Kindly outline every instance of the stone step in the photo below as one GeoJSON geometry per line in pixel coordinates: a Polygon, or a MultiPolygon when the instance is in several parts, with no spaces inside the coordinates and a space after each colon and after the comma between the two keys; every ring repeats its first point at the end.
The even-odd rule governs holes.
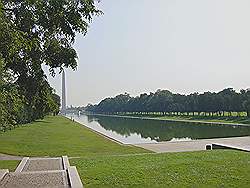
{"type": "Polygon", "coordinates": [[[30,158],[26,163],[23,169],[22,168],[22,172],[29,171],[41,171],[58,170],[62,170],[64,169],[63,164],[62,158],[43,158],[45,159],[37,158],[30,158]]]}
{"type": "Polygon", "coordinates": [[[9,170],[7,169],[0,169],[0,183],[1,181],[5,176],[5,175],[9,173],[9,170]]]}
{"type": "Polygon", "coordinates": [[[77,170],[75,166],[70,166],[70,164],[67,155],[59,158],[31,158],[25,157],[20,163],[17,168],[15,172],[10,173],[6,170],[0,170],[1,179],[0,180],[0,187],[10,188],[14,187],[19,188],[23,187],[32,188],[30,187],[63,188],[67,187],[76,188],[82,188],[83,185],[79,176],[77,170]]]}
{"type": "Polygon", "coordinates": [[[37,187],[58,187],[63,188],[70,187],[69,181],[68,180],[67,173],[64,169],[60,171],[49,171],[29,172],[20,172],[8,173],[0,183],[0,187],[7,188],[13,188],[13,187],[17,188],[21,188],[28,187],[26,188],[37,187]]]}

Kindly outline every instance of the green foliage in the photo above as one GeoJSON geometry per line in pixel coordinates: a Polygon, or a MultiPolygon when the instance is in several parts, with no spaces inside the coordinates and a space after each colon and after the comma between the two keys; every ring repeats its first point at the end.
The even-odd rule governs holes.
{"type": "Polygon", "coordinates": [[[22,122],[19,122],[22,117],[22,115],[21,113],[23,109],[23,102],[21,97],[18,93],[17,87],[9,85],[11,86],[6,86],[2,87],[1,92],[1,105],[0,109],[1,113],[1,124],[0,128],[1,132],[3,130],[11,129],[17,124],[22,122]]]}
{"type": "Polygon", "coordinates": [[[14,72],[20,72],[20,69],[11,65],[17,65],[17,63],[21,61],[27,65],[28,63],[32,62],[32,64],[36,63],[36,66],[25,67],[32,69],[40,69],[39,65],[44,63],[50,66],[51,73],[54,74],[54,69],[57,68],[70,67],[75,70],[77,64],[76,60],[77,56],[76,52],[72,47],[77,32],[84,34],[86,34],[89,23],[94,15],[98,15],[102,12],[96,9],[93,0],[81,0],[77,1],[61,0],[42,0],[44,1],[18,0],[2,0],[3,4],[2,10],[8,21],[14,23],[14,30],[23,33],[26,41],[29,45],[27,48],[22,48],[22,54],[18,53],[13,54],[14,60],[11,61],[9,66],[13,68],[14,72]]]}
{"type": "Polygon", "coordinates": [[[95,6],[93,0],[81,0],[77,1],[61,0],[45,0],[41,1],[25,0],[0,0],[0,51],[1,73],[1,121],[0,130],[4,130],[13,127],[17,124],[30,122],[43,117],[50,113],[58,114],[59,110],[59,98],[55,95],[53,90],[49,84],[42,68],[43,64],[49,66],[51,75],[55,76],[55,69],[71,68],[75,70],[77,66],[77,54],[72,46],[77,32],[79,33],[86,34],[89,22],[92,20],[92,17],[101,13],[95,6]]]}
{"type": "Polygon", "coordinates": [[[247,113],[247,116],[250,117],[250,91],[249,90],[247,91],[242,90],[241,92],[243,95],[244,96],[243,101],[243,107],[247,113]]]}
{"type": "Polygon", "coordinates": [[[53,115],[58,115],[60,110],[59,106],[60,107],[61,106],[60,101],[60,96],[54,93],[52,96],[51,100],[53,100],[48,104],[54,105],[49,108],[52,109],[53,109],[53,115]]]}
{"type": "Polygon", "coordinates": [[[107,98],[103,100],[97,105],[88,105],[85,109],[86,111],[98,113],[116,113],[137,112],[144,113],[159,112],[163,115],[178,115],[183,114],[187,115],[191,114],[194,116],[195,113],[212,116],[224,116],[227,111],[231,117],[232,112],[237,112],[239,116],[243,112],[247,112],[249,118],[250,104],[250,90],[243,90],[239,93],[232,89],[233,88],[228,88],[216,93],[207,92],[199,94],[200,93],[194,93],[187,95],[175,94],[167,90],[158,90],[154,93],[146,94],[146,93],[136,97],[131,97],[127,94],[123,95],[119,95],[113,98],[107,98]]]}

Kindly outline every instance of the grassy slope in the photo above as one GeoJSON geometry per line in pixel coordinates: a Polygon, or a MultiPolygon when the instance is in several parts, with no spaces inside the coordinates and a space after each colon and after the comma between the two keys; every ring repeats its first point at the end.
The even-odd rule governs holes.
{"type": "Polygon", "coordinates": [[[134,156],[113,156],[93,158],[72,159],[70,161],[72,165],[76,165],[80,174],[82,180],[87,187],[249,187],[250,183],[250,154],[237,151],[218,150],[216,151],[180,153],[154,154],[149,154],[134,156]]]}
{"type": "Polygon", "coordinates": [[[60,156],[64,155],[73,156],[104,155],[111,154],[120,154],[137,153],[148,152],[148,151],[138,148],[130,146],[125,146],[117,144],[93,132],[81,125],[73,122],[63,117],[59,116],[54,117],[50,116],[51,117],[47,117],[43,120],[14,129],[5,133],[0,133],[0,153],[4,153],[8,154],[26,156],[60,156]]]}
{"type": "MultiPolygon", "coordinates": [[[[217,151],[162,154],[153,154],[131,155],[121,156],[122,154],[141,153],[146,151],[138,148],[119,145],[96,134],[81,125],[74,123],[69,120],[62,117],[48,117],[44,120],[33,123],[2,134],[0,134],[0,152],[18,155],[41,156],[47,155],[52,156],[68,155],[69,156],[83,156],[82,158],[70,160],[71,165],[76,165],[84,184],[88,187],[185,187],[247,187],[250,183],[250,154],[237,151],[217,151]]],[[[16,161],[0,161],[0,168],[8,168],[13,170],[18,162],[16,161]]]]}
{"type": "Polygon", "coordinates": [[[9,169],[9,171],[14,171],[19,163],[21,161],[16,161],[12,160],[8,161],[9,160],[5,160],[1,161],[0,159],[0,169],[9,169]]]}
{"type": "Polygon", "coordinates": [[[249,124],[250,124],[250,119],[245,117],[209,117],[193,116],[195,117],[189,116],[185,117],[177,116],[170,117],[166,116],[162,116],[164,117],[158,117],[161,119],[171,119],[175,120],[175,119],[179,120],[177,119],[184,120],[195,120],[200,121],[213,122],[230,123],[249,124]]]}

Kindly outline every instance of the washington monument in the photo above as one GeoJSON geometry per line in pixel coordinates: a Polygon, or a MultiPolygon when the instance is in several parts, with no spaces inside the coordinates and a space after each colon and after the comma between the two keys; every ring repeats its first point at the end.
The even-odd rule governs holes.
{"type": "Polygon", "coordinates": [[[65,73],[63,69],[62,74],[62,105],[61,112],[62,114],[66,114],[66,95],[65,80],[65,73]]]}

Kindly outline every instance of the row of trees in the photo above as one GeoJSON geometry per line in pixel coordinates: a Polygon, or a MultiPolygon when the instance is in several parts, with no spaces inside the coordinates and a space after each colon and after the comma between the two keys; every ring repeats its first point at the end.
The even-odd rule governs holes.
{"type": "Polygon", "coordinates": [[[93,0],[81,0],[77,1],[69,0],[44,0],[40,1],[26,0],[0,0],[0,96],[0,130],[3,131],[11,128],[18,124],[30,122],[41,118],[50,113],[58,113],[60,105],[60,98],[49,84],[42,67],[46,65],[49,67],[50,73],[54,77],[56,69],[71,68],[75,70],[77,66],[77,55],[72,46],[77,32],[85,34],[89,23],[93,16],[100,13],[96,8],[93,0]]]}
{"type": "Polygon", "coordinates": [[[214,92],[206,92],[201,94],[197,93],[193,93],[188,95],[175,94],[167,90],[158,90],[154,93],[147,94],[147,93],[142,94],[136,97],[132,97],[127,93],[118,95],[113,98],[107,98],[103,100],[97,105],[89,105],[84,109],[87,111],[97,113],[106,113],[129,112],[142,112],[146,113],[151,112],[160,112],[164,114],[184,114],[194,115],[195,113],[212,116],[216,114],[220,116],[224,116],[225,112],[230,115],[234,112],[238,112],[239,115],[242,112],[246,112],[248,117],[250,116],[250,90],[242,90],[238,92],[231,88],[228,88],[216,93],[214,92]]]}

